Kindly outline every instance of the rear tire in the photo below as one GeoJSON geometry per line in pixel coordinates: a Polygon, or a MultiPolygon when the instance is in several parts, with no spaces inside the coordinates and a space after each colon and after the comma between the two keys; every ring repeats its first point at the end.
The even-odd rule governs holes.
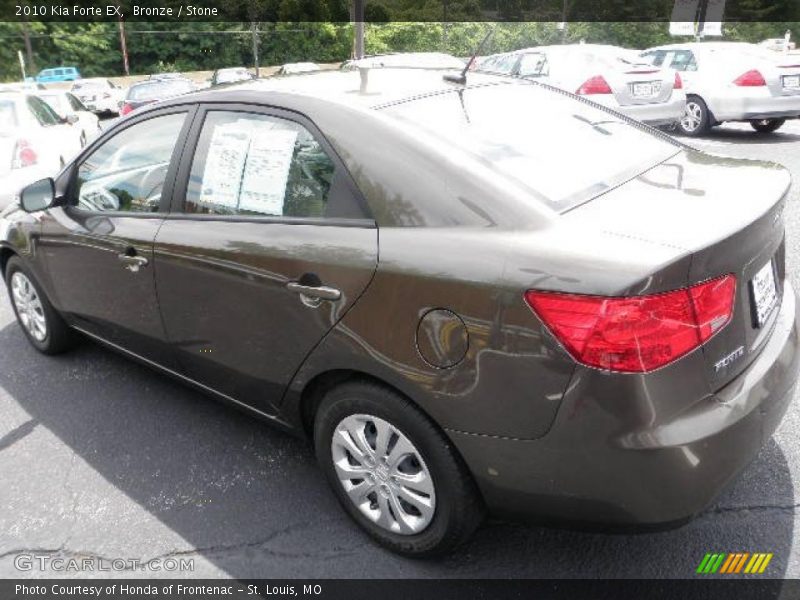
{"type": "Polygon", "coordinates": [[[470,473],[446,436],[414,405],[396,392],[375,383],[362,381],[345,383],[330,390],[325,396],[315,416],[314,439],[316,455],[335,494],[346,512],[376,541],[392,551],[412,557],[432,556],[446,553],[469,538],[484,518],[484,509],[482,500],[470,473]]]}
{"type": "Polygon", "coordinates": [[[707,106],[703,100],[697,96],[688,96],[686,104],[686,109],[684,114],[678,122],[678,131],[684,135],[692,137],[696,137],[707,133],[711,125],[711,117],[707,106]]]}
{"type": "Polygon", "coordinates": [[[19,257],[13,256],[7,261],[5,279],[14,312],[27,339],[39,352],[49,355],[59,354],[71,348],[74,343],[74,333],[48,300],[41,287],[19,257]]]}
{"type": "Polygon", "coordinates": [[[785,119],[763,119],[761,120],[753,120],[749,122],[751,126],[757,133],[771,133],[777,130],[785,123],[785,119]]]}

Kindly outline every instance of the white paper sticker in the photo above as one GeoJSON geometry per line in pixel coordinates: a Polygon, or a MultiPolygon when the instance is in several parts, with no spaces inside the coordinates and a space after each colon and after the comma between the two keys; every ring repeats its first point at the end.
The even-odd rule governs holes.
{"type": "Polygon", "coordinates": [[[240,209],[267,215],[282,215],[287,184],[297,136],[297,131],[272,129],[273,130],[256,132],[252,139],[241,188],[240,209]]]}
{"type": "Polygon", "coordinates": [[[209,147],[202,180],[202,187],[200,195],[200,203],[206,203],[225,206],[235,209],[238,205],[243,171],[250,142],[250,135],[235,123],[215,127],[209,147]]]}

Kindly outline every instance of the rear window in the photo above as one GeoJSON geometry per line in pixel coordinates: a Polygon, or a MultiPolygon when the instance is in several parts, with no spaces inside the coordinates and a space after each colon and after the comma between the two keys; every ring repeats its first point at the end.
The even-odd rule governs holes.
{"type": "Polygon", "coordinates": [[[490,168],[554,210],[562,212],[589,200],[676,154],[681,149],[678,145],[629,123],[600,108],[532,83],[498,84],[472,88],[461,94],[449,92],[390,106],[383,109],[438,146],[444,140],[455,160],[464,154],[490,168]]]}
{"type": "Polygon", "coordinates": [[[190,92],[193,88],[191,83],[187,81],[162,81],[131,87],[128,94],[128,99],[132,101],[143,101],[166,98],[179,95],[190,92]]]}

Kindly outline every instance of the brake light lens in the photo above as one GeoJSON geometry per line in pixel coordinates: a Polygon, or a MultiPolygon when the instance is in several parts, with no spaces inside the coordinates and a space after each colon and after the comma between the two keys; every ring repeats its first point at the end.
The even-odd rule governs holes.
{"type": "Polygon", "coordinates": [[[586,81],[576,90],[576,94],[581,95],[606,94],[611,94],[612,91],[606,80],[600,75],[596,75],[586,81]]]}
{"type": "Polygon", "coordinates": [[[525,301],[572,356],[581,363],[602,369],[621,372],[647,372],[671,363],[698,347],[726,326],[732,318],[735,294],[735,276],[728,275],[687,288],[660,294],[626,297],[607,297],[532,291],[525,292],[525,301]]]}
{"type": "Polygon", "coordinates": [[[746,72],[736,78],[733,82],[735,85],[743,87],[754,87],[765,86],[766,82],[762,74],[757,70],[753,69],[746,72]]]}
{"type": "Polygon", "coordinates": [[[673,89],[683,89],[682,80],[680,76],[676,71],[675,75],[673,89]]]}
{"type": "Polygon", "coordinates": [[[28,140],[20,138],[17,141],[15,145],[11,168],[14,169],[31,166],[36,164],[38,160],[38,156],[28,140]]]}
{"type": "Polygon", "coordinates": [[[128,114],[133,111],[133,107],[128,103],[127,102],[122,105],[122,106],[120,110],[120,116],[124,116],[128,114]]]}

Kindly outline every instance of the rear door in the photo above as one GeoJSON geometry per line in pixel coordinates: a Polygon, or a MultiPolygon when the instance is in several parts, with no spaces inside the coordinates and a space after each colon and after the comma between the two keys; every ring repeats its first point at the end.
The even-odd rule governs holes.
{"type": "Polygon", "coordinates": [[[156,281],[160,305],[168,337],[187,376],[223,394],[269,413],[305,357],[355,302],[371,280],[377,264],[378,232],[344,166],[312,123],[294,113],[262,110],[246,106],[219,105],[206,107],[197,117],[178,179],[172,214],[166,219],[156,238],[156,281]]]}

